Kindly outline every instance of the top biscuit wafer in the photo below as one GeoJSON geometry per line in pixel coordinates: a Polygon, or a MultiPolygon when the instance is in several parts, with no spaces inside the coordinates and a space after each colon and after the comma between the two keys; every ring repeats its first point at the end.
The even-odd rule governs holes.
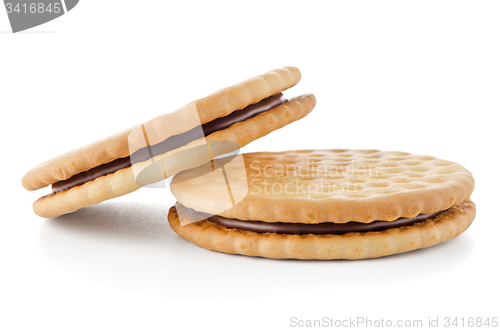
{"type": "MultiPolygon", "coordinates": [[[[300,71],[294,67],[285,67],[280,69],[273,70],[229,87],[220,90],[206,97],[189,104],[174,112],[161,115],[142,124],[144,130],[148,133],[149,143],[151,145],[158,143],[169,137],[189,130],[200,124],[204,124],[217,118],[225,116],[234,111],[242,109],[265,98],[279,93],[293,86],[299,82],[301,77],[300,71]],[[192,114],[185,109],[193,108],[193,104],[198,113],[199,119],[192,119],[192,114]]],[[[22,179],[22,185],[28,190],[36,190],[69,178],[76,174],[129,155],[137,150],[129,146],[129,135],[133,132],[142,132],[133,127],[124,131],[95,142],[49,160],[31,169],[22,179]]]]}
{"type": "Polygon", "coordinates": [[[175,176],[171,185],[172,192],[181,204],[195,210],[243,220],[256,220],[268,222],[311,223],[331,222],[342,223],[353,221],[368,223],[375,220],[390,221],[403,217],[411,218],[421,214],[428,214],[459,205],[471,195],[474,187],[474,181],[471,173],[459,164],[429,156],[415,155],[402,152],[390,152],[374,150],[301,150],[303,151],[269,152],[243,154],[246,172],[241,168],[232,168],[230,163],[224,167],[233,192],[248,185],[248,193],[243,200],[230,209],[220,212],[220,197],[227,192],[227,184],[216,180],[216,173],[208,171],[210,164],[182,172],[175,176]]]}

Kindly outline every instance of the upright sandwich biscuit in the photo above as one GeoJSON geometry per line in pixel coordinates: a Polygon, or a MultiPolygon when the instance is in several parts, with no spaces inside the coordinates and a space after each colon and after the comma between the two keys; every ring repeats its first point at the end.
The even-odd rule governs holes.
{"type": "Polygon", "coordinates": [[[141,186],[161,180],[182,170],[201,165],[216,156],[230,152],[307,115],[315,107],[315,97],[311,94],[285,100],[281,93],[299,82],[301,75],[298,69],[293,67],[284,67],[247,80],[235,85],[218,91],[204,98],[189,104],[174,112],[163,115],[102,140],[93,143],[47,161],[30,170],[22,179],[23,186],[28,190],[36,190],[52,184],[53,192],[35,201],[33,205],[34,211],[42,217],[53,217],[66,213],[135,191],[141,186]]]}
{"type": "Polygon", "coordinates": [[[243,154],[244,167],[234,167],[223,159],[177,174],[171,184],[171,190],[179,202],[170,209],[168,218],[173,230],[181,236],[204,248],[220,252],[283,259],[358,259],[378,257],[409,251],[433,245],[455,237],[467,229],[475,217],[475,204],[469,199],[474,187],[473,176],[462,165],[428,156],[422,156],[399,152],[387,152],[375,150],[302,150],[304,151],[270,152],[243,154]],[[234,205],[221,207],[224,195],[246,191],[246,197],[234,205]],[[224,169],[224,180],[219,180],[215,170],[219,167],[224,169]]]}

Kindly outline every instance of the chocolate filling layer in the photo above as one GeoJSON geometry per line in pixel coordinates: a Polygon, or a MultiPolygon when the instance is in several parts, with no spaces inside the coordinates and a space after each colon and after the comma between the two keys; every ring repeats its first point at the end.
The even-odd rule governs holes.
{"type": "Polygon", "coordinates": [[[387,229],[413,225],[413,224],[423,222],[436,217],[446,211],[440,211],[432,214],[421,214],[413,218],[402,218],[392,221],[374,221],[370,223],[351,222],[343,223],[323,223],[315,224],[293,223],[273,223],[258,221],[247,221],[235,219],[231,219],[216,215],[209,218],[207,220],[227,228],[263,233],[292,234],[298,235],[313,234],[319,235],[330,234],[340,235],[355,232],[363,232],[382,231],[387,229]]]}
{"type": "Polygon", "coordinates": [[[155,156],[163,154],[183,146],[190,142],[216,132],[227,128],[236,123],[244,121],[280,105],[287,101],[280,92],[280,94],[266,98],[241,110],[235,111],[224,117],[218,118],[201,126],[201,131],[199,126],[180,134],[172,136],[157,144],[137,150],[131,156],[120,158],[106,164],[103,164],[81,173],[77,174],[66,180],[57,182],[52,185],[52,191],[55,193],[66,190],[93,180],[99,177],[104,176],[125,168],[129,167],[134,163],[145,161],[155,156]]]}

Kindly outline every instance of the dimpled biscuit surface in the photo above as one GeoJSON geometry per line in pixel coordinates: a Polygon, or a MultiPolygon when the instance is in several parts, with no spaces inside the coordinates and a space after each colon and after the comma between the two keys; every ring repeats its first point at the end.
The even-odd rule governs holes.
{"type": "MultiPolygon", "coordinates": [[[[248,193],[244,199],[231,208],[221,212],[218,208],[220,192],[228,189],[227,185],[216,180],[215,173],[207,171],[209,164],[177,174],[172,183],[171,190],[181,204],[200,212],[218,214],[225,217],[246,220],[258,220],[268,222],[312,223],[331,222],[343,223],[353,221],[368,223],[377,220],[391,221],[401,217],[414,217],[419,214],[428,214],[459,205],[470,196],[474,188],[474,181],[471,173],[459,164],[425,155],[418,155],[402,152],[371,150],[305,150],[278,152],[266,152],[243,154],[245,167],[232,167],[230,162],[224,166],[228,177],[233,178],[230,187],[234,190],[248,185],[248,193]]],[[[225,160],[215,160],[216,164],[225,160]]]]}

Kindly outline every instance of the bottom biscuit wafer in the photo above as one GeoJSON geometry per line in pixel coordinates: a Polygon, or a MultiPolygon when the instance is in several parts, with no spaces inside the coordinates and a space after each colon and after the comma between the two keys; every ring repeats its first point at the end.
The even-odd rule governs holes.
{"type": "Polygon", "coordinates": [[[471,200],[466,200],[458,206],[454,206],[436,217],[423,222],[408,226],[379,231],[360,233],[351,233],[340,235],[298,235],[267,233],[259,233],[227,228],[207,220],[197,222],[181,226],[175,206],[171,208],[168,215],[169,222],[173,230],[182,237],[204,248],[214,251],[232,254],[238,254],[279,259],[306,259],[317,260],[346,259],[350,260],[372,258],[407,252],[417,249],[431,246],[453,238],[464,232],[471,224],[475,216],[476,206],[471,200]]]}

